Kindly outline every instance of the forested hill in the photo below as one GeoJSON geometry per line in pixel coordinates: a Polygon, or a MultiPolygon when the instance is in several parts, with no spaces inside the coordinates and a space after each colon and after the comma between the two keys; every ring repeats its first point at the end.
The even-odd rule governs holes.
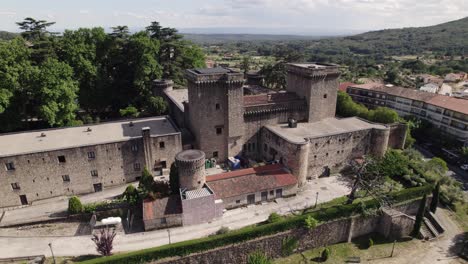
{"type": "Polygon", "coordinates": [[[462,19],[433,26],[414,28],[390,29],[369,32],[352,36],[342,38],[321,40],[318,48],[335,48],[349,49],[351,52],[359,54],[370,54],[395,55],[418,54],[429,51],[438,53],[461,54],[468,52],[468,17],[462,19]]]}
{"type": "Polygon", "coordinates": [[[10,40],[14,38],[20,34],[4,31],[0,31],[0,40],[10,40]]]}

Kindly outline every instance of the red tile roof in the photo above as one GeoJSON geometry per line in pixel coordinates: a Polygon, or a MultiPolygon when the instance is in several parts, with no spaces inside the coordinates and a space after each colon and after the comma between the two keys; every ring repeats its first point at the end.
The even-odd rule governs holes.
{"type": "Polygon", "coordinates": [[[343,82],[345,83],[341,83],[339,86],[339,90],[345,92],[346,92],[346,89],[350,86],[357,85],[351,82],[343,82]]]}
{"type": "Polygon", "coordinates": [[[464,114],[468,114],[468,100],[438,94],[434,94],[402,87],[392,86],[394,87],[386,87],[385,85],[377,83],[367,83],[369,84],[357,85],[353,85],[352,87],[369,90],[386,93],[390,95],[401,97],[424,102],[432,105],[447,109],[464,114]]]}
{"type": "Polygon", "coordinates": [[[162,218],[168,215],[182,214],[182,209],[179,195],[171,195],[171,196],[158,199],[154,200],[148,199],[144,200],[143,205],[143,220],[148,220],[162,218]]]}
{"type": "Polygon", "coordinates": [[[276,189],[277,188],[291,186],[297,184],[297,180],[295,176],[286,171],[283,165],[275,164],[255,168],[251,168],[233,171],[214,175],[207,176],[207,184],[214,192],[217,199],[220,199],[258,192],[260,191],[276,189]]]}

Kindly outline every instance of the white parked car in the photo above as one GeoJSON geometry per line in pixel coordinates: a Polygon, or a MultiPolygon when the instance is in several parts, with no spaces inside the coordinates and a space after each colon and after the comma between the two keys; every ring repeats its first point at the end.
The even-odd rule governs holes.
{"type": "Polygon", "coordinates": [[[460,166],[461,169],[467,171],[468,169],[468,164],[464,164],[460,166]]]}

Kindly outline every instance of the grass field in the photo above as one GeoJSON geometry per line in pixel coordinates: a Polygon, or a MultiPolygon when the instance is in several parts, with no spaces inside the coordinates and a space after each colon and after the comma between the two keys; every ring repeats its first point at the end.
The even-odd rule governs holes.
{"type": "MultiPolygon", "coordinates": [[[[360,258],[361,263],[367,263],[368,261],[389,258],[391,254],[394,242],[386,240],[381,236],[375,233],[374,235],[362,237],[357,239],[351,243],[341,243],[329,246],[331,254],[329,259],[325,262],[322,262],[320,255],[324,248],[318,248],[292,255],[288,257],[274,260],[273,264],[284,264],[317,263],[346,263],[353,258],[360,258]],[[374,240],[374,245],[368,249],[368,242],[370,237],[374,240]]],[[[409,247],[418,242],[417,240],[401,240],[396,243],[394,254],[398,254],[398,249],[409,247]]]]}

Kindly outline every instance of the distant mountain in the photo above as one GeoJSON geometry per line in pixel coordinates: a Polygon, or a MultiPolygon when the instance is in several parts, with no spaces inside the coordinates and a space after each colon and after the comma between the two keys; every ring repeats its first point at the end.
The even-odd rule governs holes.
{"type": "Polygon", "coordinates": [[[14,38],[19,35],[17,34],[19,33],[14,33],[5,31],[0,31],[0,40],[9,40],[14,38]]]}
{"type": "Polygon", "coordinates": [[[278,41],[301,40],[317,40],[324,37],[314,36],[287,35],[281,35],[259,34],[192,34],[182,33],[185,39],[190,40],[196,43],[205,43],[213,44],[229,42],[250,41],[278,41]]]}
{"type": "Polygon", "coordinates": [[[319,41],[325,46],[334,45],[349,49],[353,52],[362,54],[373,53],[377,52],[383,54],[391,55],[406,54],[417,54],[428,51],[458,54],[468,54],[468,17],[462,19],[433,26],[415,28],[389,29],[374,31],[369,32],[352,36],[324,41],[319,41]]]}

